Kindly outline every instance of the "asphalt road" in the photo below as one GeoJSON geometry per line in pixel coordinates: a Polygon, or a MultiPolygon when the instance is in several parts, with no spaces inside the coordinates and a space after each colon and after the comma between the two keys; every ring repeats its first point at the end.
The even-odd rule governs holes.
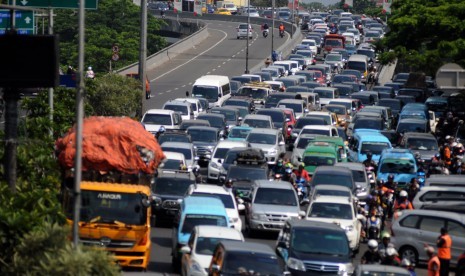
{"type": "MultiPolygon", "coordinates": [[[[245,38],[237,39],[236,34],[236,28],[239,23],[232,22],[206,21],[208,24],[209,37],[197,45],[193,45],[190,50],[178,55],[171,60],[156,68],[148,68],[148,77],[151,83],[152,95],[151,99],[144,101],[144,113],[147,109],[154,108],[161,108],[164,103],[168,100],[181,97],[185,97],[185,92],[190,91],[195,80],[201,76],[209,74],[233,76],[243,74],[246,69],[246,53],[247,43],[245,38]]],[[[271,35],[264,39],[261,34],[259,25],[252,25],[253,29],[253,38],[249,40],[248,67],[249,71],[255,66],[259,64],[264,64],[264,60],[271,54],[271,35]]],[[[276,49],[289,39],[289,33],[283,38],[278,37],[278,31],[275,29],[274,48],[276,49]]]]}
{"type": "MultiPolygon", "coordinates": [[[[235,28],[239,23],[229,22],[208,21],[209,37],[198,45],[192,45],[191,50],[178,55],[168,62],[157,68],[148,68],[148,76],[151,83],[152,93],[152,98],[144,102],[144,111],[151,108],[160,108],[167,100],[185,96],[185,92],[190,90],[195,80],[202,75],[213,74],[233,76],[243,74],[246,68],[246,39],[237,40],[235,28]]],[[[152,242],[151,258],[146,275],[177,275],[172,272],[171,263],[171,237],[172,229],[170,225],[152,228],[151,238],[152,242]]],[[[254,30],[253,38],[249,42],[249,61],[248,65],[249,71],[255,66],[263,63],[265,59],[271,52],[271,35],[266,38],[261,37],[260,26],[253,26],[254,30]]],[[[246,240],[267,244],[274,248],[278,233],[263,233],[259,238],[251,239],[244,233],[246,240]]],[[[289,33],[282,40],[275,32],[274,44],[275,50],[289,39],[289,33]]],[[[359,253],[354,260],[354,264],[358,264],[363,253],[367,248],[363,243],[359,253]]],[[[417,275],[426,275],[426,271],[423,266],[416,269],[417,275]]],[[[140,273],[124,271],[125,276],[140,273]]]]}

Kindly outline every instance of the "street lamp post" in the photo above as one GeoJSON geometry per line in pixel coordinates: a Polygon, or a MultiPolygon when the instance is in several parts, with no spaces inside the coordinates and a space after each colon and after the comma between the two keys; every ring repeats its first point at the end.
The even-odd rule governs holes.
{"type": "Polygon", "coordinates": [[[248,1],[247,10],[247,38],[246,43],[247,41],[246,50],[246,63],[245,74],[247,74],[249,73],[248,64],[249,46],[249,34],[250,28],[249,30],[250,22],[250,0],[246,0],[248,1]]]}
{"type": "Polygon", "coordinates": [[[274,36],[275,20],[275,0],[272,0],[272,21],[271,38],[271,54],[273,53],[274,49],[274,36]]]}
{"type": "Polygon", "coordinates": [[[291,28],[291,32],[290,36],[292,40],[293,37],[294,30],[295,16],[295,0],[292,0],[292,15],[291,28]]]}

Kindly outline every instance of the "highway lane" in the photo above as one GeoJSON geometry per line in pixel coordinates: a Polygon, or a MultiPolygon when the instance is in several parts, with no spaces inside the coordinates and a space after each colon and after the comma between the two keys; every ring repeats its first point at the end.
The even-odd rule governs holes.
{"type": "MultiPolygon", "coordinates": [[[[198,45],[193,45],[190,50],[178,55],[171,60],[158,67],[152,68],[148,68],[148,77],[151,83],[152,95],[151,99],[144,101],[144,112],[150,108],[160,108],[167,100],[185,96],[186,91],[191,91],[192,85],[196,79],[203,75],[210,74],[233,76],[244,74],[246,67],[246,45],[247,43],[245,38],[237,39],[236,34],[236,28],[239,23],[233,22],[207,21],[207,26],[209,33],[209,37],[198,45]]],[[[261,34],[259,25],[252,25],[253,29],[253,38],[249,40],[249,62],[248,67],[249,71],[257,65],[264,64],[264,60],[271,54],[271,35],[264,39],[261,34]]],[[[289,38],[289,33],[283,38],[278,37],[278,31],[275,30],[274,46],[275,50],[285,43],[289,38]]]]}

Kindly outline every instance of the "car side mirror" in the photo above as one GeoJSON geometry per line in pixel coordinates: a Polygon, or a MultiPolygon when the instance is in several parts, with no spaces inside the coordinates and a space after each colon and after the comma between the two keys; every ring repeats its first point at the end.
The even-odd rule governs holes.
{"type": "Polygon", "coordinates": [[[279,144],[279,146],[284,146],[285,144],[285,142],[284,141],[280,141],[279,144]]]}
{"type": "Polygon", "coordinates": [[[243,204],[238,204],[238,211],[242,211],[245,210],[245,205],[243,204]]]}
{"type": "Polygon", "coordinates": [[[244,118],[240,117],[239,116],[238,121],[242,121],[243,119],[244,118]]]}
{"type": "Polygon", "coordinates": [[[289,122],[291,120],[288,118],[286,118],[286,122],[289,122]]]}
{"type": "Polygon", "coordinates": [[[298,213],[300,218],[304,218],[306,215],[305,211],[299,211],[299,213],[298,213]]]}
{"type": "Polygon", "coordinates": [[[181,253],[186,254],[190,254],[191,252],[191,248],[188,246],[183,246],[180,250],[181,253]]]}
{"type": "Polygon", "coordinates": [[[220,159],[216,162],[219,164],[223,163],[222,162],[222,160],[220,159]]]}
{"type": "Polygon", "coordinates": [[[212,272],[216,272],[219,273],[220,271],[220,266],[217,264],[212,264],[211,267],[212,272]]]}
{"type": "Polygon", "coordinates": [[[366,218],[361,214],[357,214],[357,219],[361,221],[362,221],[366,218]]]}

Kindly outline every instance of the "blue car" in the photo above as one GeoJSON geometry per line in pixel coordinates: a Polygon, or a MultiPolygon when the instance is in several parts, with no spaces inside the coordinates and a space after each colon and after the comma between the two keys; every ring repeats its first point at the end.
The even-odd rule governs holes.
{"type": "Polygon", "coordinates": [[[398,189],[402,189],[406,187],[410,182],[412,178],[416,178],[417,176],[418,169],[414,155],[410,150],[406,149],[386,149],[382,151],[378,166],[377,181],[387,181],[389,175],[394,175],[394,182],[397,182],[398,186],[398,189]]]}

